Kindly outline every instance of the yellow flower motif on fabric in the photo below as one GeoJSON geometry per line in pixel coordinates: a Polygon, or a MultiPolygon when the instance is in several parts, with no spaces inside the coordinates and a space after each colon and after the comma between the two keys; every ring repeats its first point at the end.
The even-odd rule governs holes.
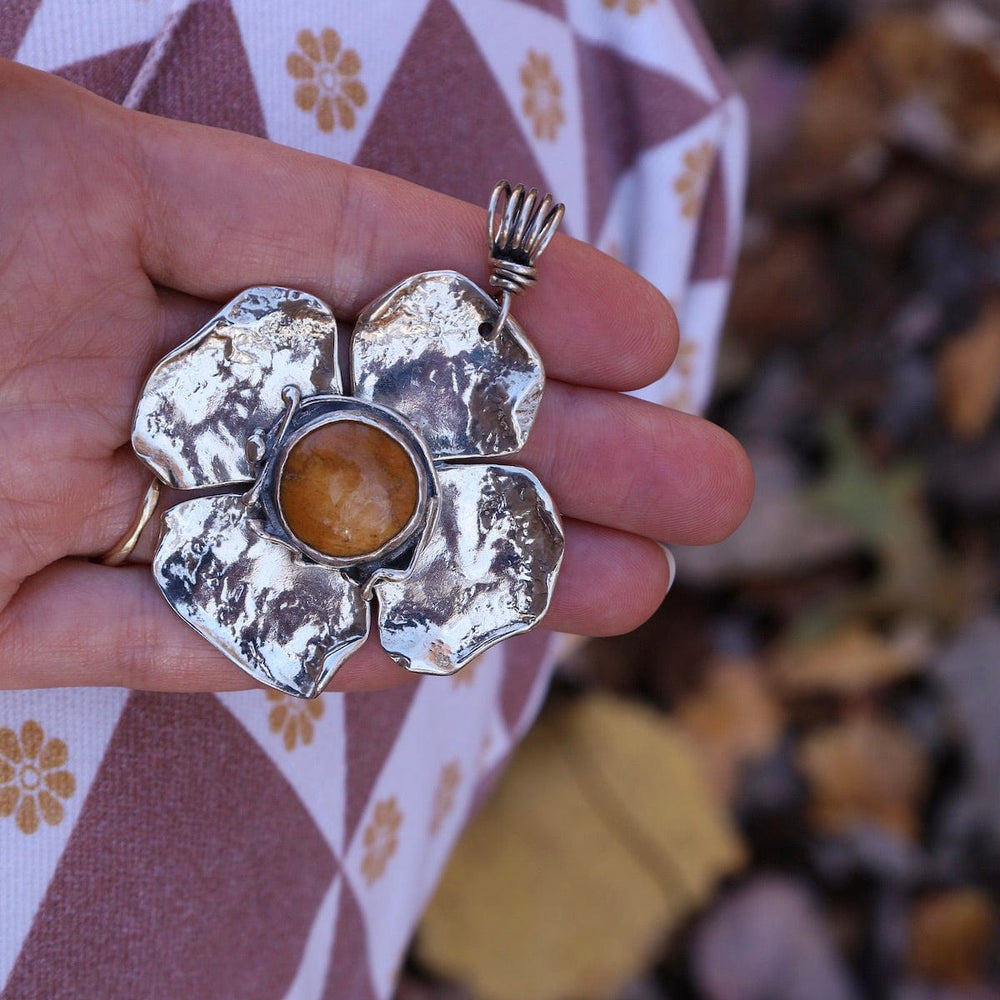
{"type": "Polygon", "coordinates": [[[456,791],[461,779],[461,768],[458,760],[454,760],[443,766],[435,794],[430,826],[431,835],[436,834],[447,817],[454,807],[456,791]]]}
{"type": "Polygon", "coordinates": [[[680,388],[672,397],[667,400],[666,405],[668,408],[685,412],[691,412],[693,401],[689,388],[685,385],[680,388]]]}
{"type": "Polygon", "coordinates": [[[403,820],[403,815],[399,809],[394,796],[377,803],[374,809],[373,817],[364,833],[365,854],[362,861],[362,872],[368,885],[372,885],[382,877],[389,861],[396,851],[398,844],[398,833],[403,820]]]}
{"type": "Polygon", "coordinates": [[[682,338],[672,367],[680,376],[686,379],[690,378],[693,373],[694,363],[695,358],[698,352],[698,343],[691,341],[682,338]]]}
{"type": "Polygon", "coordinates": [[[34,834],[43,820],[52,827],[63,822],[65,812],[61,799],[68,799],[74,794],[76,787],[74,775],[63,769],[68,760],[68,749],[64,741],[57,739],[46,740],[42,726],[37,721],[29,720],[22,725],[19,736],[10,728],[0,728],[0,817],[8,817],[14,814],[17,827],[23,834],[34,834]]]}
{"type": "Polygon", "coordinates": [[[314,722],[323,716],[325,705],[321,699],[304,700],[288,696],[273,690],[269,690],[265,692],[267,700],[275,703],[269,712],[269,727],[272,733],[282,733],[285,747],[288,751],[294,750],[301,740],[302,745],[311,745],[314,734],[314,722]]]}
{"type": "Polygon", "coordinates": [[[337,125],[348,131],[354,128],[356,121],[355,109],[363,107],[368,99],[366,89],[357,77],[361,67],[360,57],[354,49],[344,49],[339,35],[333,28],[324,28],[318,36],[307,28],[300,31],[296,38],[298,50],[289,54],[286,61],[287,70],[294,79],[301,81],[296,87],[294,94],[295,103],[302,111],[315,113],[318,128],[325,133],[332,132],[337,125]]]}
{"type": "Polygon", "coordinates": [[[641,13],[643,9],[654,4],[657,0],[601,0],[603,6],[608,9],[613,9],[621,7],[628,16],[636,16],[641,13]]]}
{"type": "Polygon", "coordinates": [[[565,119],[561,101],[562,93],[562,84],[554,72],[548,56],[529,50],[527,60],[521,68],[520,77],[524,89],[523,110],[532,123],[535,136],[540,139],[554,140],[565,119]]]}
{"type": "Polygon", "coordinates": [[[694,218],[699,214],[709,173],[714,163],[717,148],[710,142],[706,140],[683,155],[684,170],[674,183],[674,189],[681,199],[683,217],[694,218]]]}

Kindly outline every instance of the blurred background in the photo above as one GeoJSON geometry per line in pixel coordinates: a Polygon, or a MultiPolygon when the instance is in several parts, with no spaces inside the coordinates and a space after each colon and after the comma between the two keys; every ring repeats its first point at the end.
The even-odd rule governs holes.
{"type": "Polygon", "coordinates": [[[987,2],[890,3],[879,0],[699,0],[700,13],[751,110],[751,175],[744,243],[710,416],[740,438],[756,465],[758,497],[745,527],[722,546],[678,551],[679,579],[658,616],[634,635],[579,646],[568,656],[540,721],[463,841],[424,922],[399,988],[400,1000],[997,1000],[1000,996],[997,924],[1000,883],[1000,415],[1000,6],[987,2]]]}

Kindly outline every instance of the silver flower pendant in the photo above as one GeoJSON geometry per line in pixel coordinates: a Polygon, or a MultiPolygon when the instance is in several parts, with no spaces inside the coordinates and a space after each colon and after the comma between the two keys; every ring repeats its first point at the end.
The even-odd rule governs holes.
{"type": "Polygon", "coordinates": [[[383,295],[360,314],[350,342],[350,372],[345,379],[338,362],[337,325],[329,306],[307,293],[280,287],[249,288],[153,369],[139,399],[131,440],[136,452],[162,482],[181,490],[233,487],[233,491],[187,500],[167,511],[152,569],[161,591],[179,616],[256,680],[292,695],[310,698],[322,692],[342,663],[367,640],[375,602],[380,642],[390,657],[410,671],[450,675],[496,642],[534,627],[548,607],[565,546],[559,517],[542,484],[527,470],[490,461],[516,453],[526,442],[545,384],[540,358],[509,315],[510,297],[534,282],[534,263],[558,227],[563,207],[502,182],[495,188],[488,215],[493,285],[499,288],[499,303],[459,273],[444,271],[416,274],[383,295]]]}

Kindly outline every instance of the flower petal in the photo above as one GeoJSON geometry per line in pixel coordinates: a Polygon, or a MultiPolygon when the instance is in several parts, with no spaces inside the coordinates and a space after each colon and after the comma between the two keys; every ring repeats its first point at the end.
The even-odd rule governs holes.
{"type": "Polygon", "coordinates": [[[296,43],[309,60],[319,63],[322,59],[319,42],[315,34],[311,31],[307,29],[303,29],[296,35],[296,43]]]}
{"type": "Polygon", "coordinates": [[[16,785],[9,785],[0,789],[0,817],[6,817],[11,815],[14,811],[20,796],[20,788],[16,785]]]}
{"type": "Polygon", "coordinates": [[[334,130],[335,122],[333,104],[329,96],[323,96],[320,101],[317,111],[317,125],[321,131],[328,133],[334,130]]]}
{"type": "Polygon", "coordinates": [[[0,728],[0,754],[15,764],[20,763],[22,759],[22,752],[18,738],[15,732],[7,727],[0,728]]]}
{"type": "Polygon", "coordinates": [[[46,823],[53,826],[62,822],[65,812],[63,805],[52,795],[47,791],[43,789],[38,792],[38,804],[40,807],[41,814],[46,823]]]}
{"type": "Polygon", "coordinates": [[[313,64],[299,53],[295,52],[288,55],[286,62],[286,67],[288,72],[294,79],[307,80],[314,78],[315,74],[315,70],[313,64]]]}
{"type": "Polygon", "coordinates": [[[348,49],[343,54],[337,66],[337,72],[342,76],[355,76],[360,72],[361,66],[360,58],[356,50],[348,49]]]}
{"type": "Polygon", "coordinates": [[[289,549],[261,533],[240,497],[224,495],[194,499],[177,505],[164,515],[164,533],[152,565],[155,577],[168,602],[183,619],[254,678],[285,693],[313,697],[323,689],[344,660],[364,642],[369,630],[369,610],[358,589],[335,570],[304,561],[289,549]]]}
{"type": "Polygon", "coordinates": [[[367,97],[367,93],[365,87],[360,81],[352,79],[344,81],[341,88],[344,95],[356,106],[360,108],[366,103],[367,97]]]}
{"type": "Polygon", "coordinates": [[[277,704],[271,711],[269,715],[269,728],[272,733],[276,733],[282,730],[289,710],[285,704],[277,704]]]}
{"type": "Polygon", "coordinates": [[[543,487],[532,474],[522,469],[494,465],[440,466],[441,504],[437,529],[418,558],[412,573],[403,581],[378,583],[380,641],[391,657],[411,671],[448,675],[497,642],[532,627],[547,610],[565,545],[559,520],[543,487]]]}
{"type": "Polygon", "coordinates": [[[16,824],[21,831],[26,834],[33,834],[38,829],[39,823],[39,818],[36,803],[34,796],[25,794],[22,798],[16,814],[16,824]]]}
{"type": "Polygon", "coordinates": [[[71,772],[65,771],[57,771],[44,774],[43,778],[44,782],[48,789],[63,798],[69,798],[74,794],[76,786],[74,776],[71,772]]]}
{"type": "Polygon", "coordinates": [[[341,127],[349,131],[353,129],[356,121],[356,116],[352,106],[345,97],[337,96],[335,103],[341,127]]]}
{"type": "Polygon", "coordinates": [[[131,440],[137,453],[164,482],[181,489],[246,482],[256,477],[245,450],[248,437],[256,428],[269,428],[283,413],[282,388],[293,383],[305,394],[342,391],[337,359],[336,323],[330,309],[318,299],[299,291],[277,287],[256,287],[243,292],[188,341],[169,354],[153,369],[141,394],[131,440]]]}
{"type": "Polygon", "coordinates": [[[26,720],[22,726],[20,734],[22,747],[26,758],[31,761],[37,758],[44,741],[44,732],[40,724],[33,720],[26,720]]]}
{"type": "Polygon", "coordinates": [[[421,273],[404,281],[369,306],[359,317],[352,340],[352,364],[356,382],[354,395],[398,411],[419,429],[435,458],[490,457],[514,453],[525,444],[543,391],[544,374],[538,354],[522,337],[516,324],[509,320],[500,332],[488,338],[480,334],[480,327],[497,319],[498,307],[492,299],[468,279],[453,271],[421,273]]]}
{"type": "Polygon", "coordinates": [[[311,111],[315,106],[319,98],[320,92],[318,86],[312,83],[303,83],[296,87],[294,94],[294,99],[297,106],[304,111],[311,111]]]}
{"type": "Polygon", "coordinates": [[[61,767],[68,761],[68,747],[62,739],[51,739],[44,745],[38,760],[39,767],[43,770],[50,770],[61,767]]]}
{"type": "Polygon", "coordinates": [[[332,28],[327,27],[323,29],[321,34],[323,46],[323,51],[326,63],[334,63],[341,48],[341,42],[339,34],[332,28]]]}
{"type": "Polygon", "coordinates": [[[301,714],[298,718],[300,733],[303,745],[311,745],[314,735],[314,728],[311,720],[307,714],[301,714]]]}

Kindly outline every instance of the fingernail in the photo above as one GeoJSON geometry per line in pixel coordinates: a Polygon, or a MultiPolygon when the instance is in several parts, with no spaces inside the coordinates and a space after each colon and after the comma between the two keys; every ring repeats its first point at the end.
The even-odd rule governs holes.
{"type": "Polygon", "coordinates": [[[669,569],[669,575],[668,584],[666,589],[666,593],[670,592],[676,578],[676,560],[670,548],[663,543],[657,542],[666,557],[669,569]]]}

